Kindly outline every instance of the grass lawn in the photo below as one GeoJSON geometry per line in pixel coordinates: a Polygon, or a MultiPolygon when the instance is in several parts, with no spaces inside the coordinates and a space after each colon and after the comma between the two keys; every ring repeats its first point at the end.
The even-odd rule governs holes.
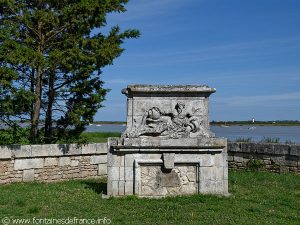
{"type": "Polygon", "coordinates": [[[0,225],[2,217],[10,217],[11,221],[16,218],[46,218],[65,219],[74,217],[84,219],[100,219],[105,217],[111,220],[111,224],[135,224],[139,225],[144,224],[152,225],[157,224],[169,225],[204,224],[299,224],[300,218],[300,175],[277,174],[258,172],[230,171],[230,180],[229,187],[232,197],[222,197],[206,195],[198,195],[183,197],[170,197],[162,199],[141,199],[131,196],[124,198],[101,199],[101,192],[106,192],[106,183],[102,180],[90,180],[72,181],[57,183],[35,183],[13,184],[0,186],[0,225]]]}
{"type": "Polygon", "coordinates": [[[120,137],[121,135],[121,133],[119,132],[85,132],[81,134],[81,138],[82,137],[86,139],[88,143],[103,143],[107,142],[108,137],[120,137]]]}

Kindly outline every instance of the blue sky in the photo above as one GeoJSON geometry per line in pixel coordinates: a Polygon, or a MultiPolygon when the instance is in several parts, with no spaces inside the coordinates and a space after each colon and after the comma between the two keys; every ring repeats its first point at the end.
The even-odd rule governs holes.
{"type": "Polygon", "coordinates": [[[119,58],[114,61],[114,65],[103,68],[103,78],[106,87],[111,89],[104,103],[105,107],[100,109],[96,115],[95,120],[109,120],[126,121],[126,96],[121,94],[121,89],[130,84],[206,84],[217,89],[217,92],[210,97],[210,120],[248,120],[254,118],[258,120],[300,120],[300,0],[170,0],[131,0],[127,5],[127,13],[109,15],[108,20],[109,25],[118,24],[122,29],[131,28],[138,28],[141,32],[141,37],[137,39],[127,40],[123,46],[126,50],[119,58]]]}

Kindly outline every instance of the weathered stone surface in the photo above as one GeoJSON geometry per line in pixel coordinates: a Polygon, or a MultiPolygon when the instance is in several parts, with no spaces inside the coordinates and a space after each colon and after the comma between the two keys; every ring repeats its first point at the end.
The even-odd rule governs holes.
{"type": "Polygon", "coordinates": [[[111,182],[111,187],[110,191],[111,195],[115,196],[119,196],[119,181],[117,180],[115,180],[111,182]]]}
{"type": "Polygon", "coordinates": [[[23,182],[31,182],[35,180],[35,176],[34,169],[30,169],[28,170],[24,170],[23,173],[23,182]]]}
{"type": "Polygon", "coordinates": [[[45,158],[45,162],[44,166],[57,166],[58,164],[58,158],[54,157],[49,157],[51,158],[45,158]]]}
{"type": "Polygon", "coordinates": [[[0,146],[0,155],[1,159],[10,159],[12,156],[12,151],[6,146],[0,146]]]}
{"type": "Polygon", "coordinates": [[[135,86],[130,86],[122,92],[127,95],[130,103],[128,106],[128,119],[132,124],[128,127],[122,137],[132,138],[142,136],[154,136],[167,137],[171,139],[177,138],[202,136],[209,137],[211,134],[208,129],[208,121],[207,117],[208,113],[208,96],[214,92],[212,88],[201,86],[152,86],[151,88],[141,85],[133,85],[135,86]],[[139,96],[142,95],[139,99],[134,96],[139,96]],[[141,89],[146,92],[141,93],[141,89]],[[186,90],[190,90],[186,93],[184,91],[186,90]]]}
{"type": "Polygon", "coordinates": [[[83,145],[82,144],[81,149],[82,154],[93,154],[97,153],[97,144],[85,144],[87,145],[83,145]]]}
{"type": "MultiPolygon", "coordinates": [[[[214,138],[214,134],[209,130],[208,111],[208,96],[216,90],[203,86],[183,86],[129,85],[123,92],[128,98],[127,128],[121,139],[107,142],[109,146],[108,159],[108,194],[112,196],[134,194],[147,197],[189,194],[198,193],[201,181],[199,176],[203,167],[209,169],[202,171],[201,179],[214,180],[213,184],[205,185],[214,188],[209,190],[212,193],[218,193],[223,190],[222,194],[227,194],[227,190],[224,186],[223,180],[227,177],[227,140],[223,138],[214,138]],[[216,189],[216,185],[222,186],[216,189]]],[[[204,193],[208,192],[203,187],[204,193]]]]}
{"type": "Polygon", "coordinates": [[[107,154],[107,147],[108,149],[107,143],[96,143],[98,144],[94,144],[96,145],[97,153],[106,154],[107,154]]]}
{"type": "Polygon", "coordinates": [[[242,143],[243,147],[244,148],[248,149],[247,154],[245,150],[242,154],[242,152],[236,152],[232,144],[228,144],[228,149],[229,154],[228,159],[230,162],[230,167],[235,168],[239,168],[244,169],[247,163],[251,159],[260,160],[264,165],[264,169],[273,172],[287,171],[289,172],[298,173],[295,169],[299,164],[300,145],[283,144],[269,143],[271,144],[259,143],[242,143]],[[232,156],[236,156],[235,158],[232,156]]]}
{"type": "Polygon", "coordinates": [[[122,180],[121,179],[118,183],[119,187],[118,188],[118,195],[123,196],[125,193],[125,182],[122,180]]]}
{"type": "Polygon", "coordinates": [[[163,156],[164,168],[168,170],[172,170],[174,168],[175,154],[176,153],[163,153],[163,156]]]}
{"type": "Polygon", "coordinates": [[[9,165],[10,161],[0,161],[0,175],[6,174],[4,173],[7,172],[9,165]]]}
{"type": "Polygon", "coordinates": [[[214,194],[218,193],[215,191],[217,190],[216,186],[217,182],[214,180],[208,180],[202,179],[200,182],[200,188],[199,188],[201,193],[210,194],[214,194]]]}
{"type": "Polygon", "coordinates": [[[233,155],[228,155],[228,162],[233,161],[234,161],[234,159],[233,155]]]}
{"type": "Polygon", "coordinates": [[[133,181],[134,179],[134,169],[133,168],[135,167],[125,167],[125,180],[128,181],[133,181]]]}
{"type": "Polygon", "coordinates": [[[91,156],[91,158],[90,163],[93,164],[100,164],[107,163],[107,155],[93,155],[95,156],[91,156]]]}
{"type": "Polygon", "coordinates": [[[243,153],[235,153],[233,157],[234,157],[234,161],[239,162],[243,162],[244,160],[243,153]]]}
{"type": "Polygon", "coordinates": [[[112,181],[116,181],[116,180],[118,181],[120,177],[119,176],[120,167],[108,167],[108,180],[112,181]]]}
{"type": "Polygon", "coordinates": [[[284,165],[286,160],[286,157],[285,156],[277,155],[278,156],[273,156],[271,159],[272,162],[278,165],[284,165]]]}
{"type": "Polygon", "coordinates": [[[296,167],[298,165],[299,157],[291,155],[290,156],[286,156],[286,161],[284,165],[292,167],[296,167]]]}
{"type": "Polygon", "coordinates": [[[98,175],[101,176],[107,175],[107,164],[99,164],[98,167],[98,175]]]}
{"type": "Polygon", "coordinates": [[[71,161],[70,157],[60,157],[59,160],[59,165],[60,167],[69,166],[71,165],[71,161]]]}
{"type": "Polygon", "coordinates": [[[23,145],[18,148],[14,148],[10,150],[12,150],[12,155],[16,158],[27,158],[32,157],[32,146],[30,145],[23,145]]]}
{"type": "MultiPolygon", "coordinates": [[[[64,152],[64,155],[81,155],[82,153],[82,151],[83,147],[87,147],[87,146],[92,148],[93,146],[89,144],[84,146],[85,145],[73,144],[69,144],[66,152],[64,152]]],[[[95,146],[94,147],[95,149],[95,146]]]]}
{"type": "Polygon", "coordinates": [[[196,168],[193,166],[177,166],[170,172],[165,172],[161,170],[161,166],[141,166],[141,191],[140,196],[163,196],[183,194],[193,194],[197,193],[197,183],[193,180],[195,180],[196,168]]]}
{"type": "Polygon", "coordinates": [[[242,152],[247,153],[253,153],[257,152],[258,149],[256,143],[251,143],[252,142],[248,143],[240,143],[241,149],[242,152]]]}
{"type": "Polygon", "coordinates": [[[300,145],[291,145],[290,148],[290,155],[292,155],[300,157],[300,145]]]}
{"type": "Polygon", "coordinates": [[[124,166],[124,156],[122,155],[108,155],[107,158],[107,163],[109,167],[117,167],[124,166]]]}
{"type": "Polygon", "coordinates": [[[71,167],[78,167],[79,163],[79,160],[71,160],[71,167]]]}
{"type": "MultiPolygon", "coordinates": [[[[134,165],[135,160],[137,160],[145,157],[143,156],[145,155],[139,154],[127,154],[124,156],[125,160],[125,165],[123,166],[128,167],[133,167],[134,165]]],[[[161,156],[162,155],[159,155],[159,159],[161,156]]],[[[108,159],[109,161],[109,158],[108,159]]]]}
{"type": "Polygon", "coordinates": [[[193,153],[195,154],[176,154],[175,157],[175,163],[200,163],[201,166],[205,166],[205,167],[209,166],[213,166],[215,162],[214,161],[215,155],[207,154],[205,153],[201,154],[197,154],[197,152],[193,153]]]}
{"type": "Polygon", "coordinates": [[[275,144],[274,147],[274,154],[288,155],[291,148],[291,146],[289,145],[279,144],[275,144]]]}
{"type": "MultiPolygon", "coordinates": [[[[196,94],[198,94],[198,97],[210,95],[210,94],[215,92],[216,90],[213,88],[211,88],[206,85],[128,85],[128,87],[127,88],[122,90],[122,93],[128,96],[128,97],[134,94],[135,93],[138,97],[139,92],[141,96],[142,95],[146,93],[152,93],[156,95],[154,96],[160,96],[159,93],[163,93],[162,97],[167,96],[166,92],[170,94],[170,96],[174,96],[174,93],[178,93],[184,96],[191,92],[193,97],[196,94]],[[204,94],[207,93],[207,95],[204,94]]],[[[150,95],[152,94],[148,95],[146,96],[152,96],[150,95]]]]}
{"type": "Polygon", "coordinates": [[[120,181],[124,181],[125,179],[125,167],[121,166],[123,167],[119,167],[119,179],[120,181]]]}
{"type": "Polygon", "coordinates": [[[50,145],[31,145],[32,156],[34,157],[39,156],[48,156],[51,150],[56,149],[55,148],[54,146],[54,148],[50,145]],[[50,150],[50,148],[51,148],[53,149],[50,150]]]}
{"type": "Polygon", "coordinates": [[[125,190],[124,195],[133,195],[134,193],[134,183],[135,182],[131,181],[126,180],[125,183],[125,190]]]}
{"type": "Polygon", "coordinates": [[[44,164],[44,159],[42,158],[33,158],[29,159],[16,159],[15,162],[14,166],[14,170],[19,170],[30,169],[39,168],[43,168],[44,164]]]}
{"type": "Polygon", "coordinates": [[[229,142],[228,145],[229,147],[231,152],[238,152],[242,151],[241,148],[241,143],[229,142]]]}
{"type": "Polygon", "coordinates": [[[266,144],[262,143],[264,144],[259,145],[257,149],[257,152],[262,154],[266,153],[264,154],[274,154],[274,145],[272,144],[266,144]]]}

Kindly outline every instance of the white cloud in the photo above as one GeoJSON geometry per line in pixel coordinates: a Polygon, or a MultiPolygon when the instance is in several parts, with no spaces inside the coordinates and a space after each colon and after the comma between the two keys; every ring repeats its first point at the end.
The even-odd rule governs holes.
{"type": "Polygon", "coordinates": [[[235,61],[233,62],[242,61],[247,61],[252,58],[256,60],[269,58],[275,55],[286,55],[282,53],[297,51],[296,45],[300,47],[300,37],[289,37],[285,38],[269,39],[256,41],[227,44],[212,46],[208,47],[198,46],[192,49],[191,48],[185,49],[182,47],[183,50],[179,51],[173,50],[169,51],[159,50],[155,49],[155,52],[151,52],[143,50],[144,53],[127,53],[126,57],[126,63],[121,66],[126,67],[145,67],[154,66],[175,65],[179,63],[186,63],[184,64],[196,63],[215,62],[213,63],[235,61]],[[128,63],[127,62],[134,62],[134,64],[128,63]]]}

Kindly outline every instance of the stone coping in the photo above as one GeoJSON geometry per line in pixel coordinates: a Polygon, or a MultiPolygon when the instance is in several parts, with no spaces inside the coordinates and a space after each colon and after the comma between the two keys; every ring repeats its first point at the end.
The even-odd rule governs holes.
{"type": "Polygon", "coordinates": [[[122,92],[123,94],[127,95],[130,93],[136,93],[140,92],[145,93],[163,93],[161,92],[168,93],[212,93],[216,92],[216,88],[210,88],[209,86],[205,85],[145,85],[135,84],[133,85],[128,85],[127,88],[123,89],[122,92]]]}
{"type": "Polygon", "coordinates": [[[109,139],[109,143],[112,145],[118,145],[138,147],[148,148],[146,147],[155,148],[195,148],[223,148],[227,146],[227,142],[226,144],[227,139],[223,138],[208,138],[204,137],[186,138],[172,139],[168,139],[157,137],[137,137],[139,138],[135,138],[113,139],[109,139]]]}
{"type": "Polygon", "coordinates": [[[228,148],[232,153],[236,152],[254,154],[264,154],[281,155],[285,155],[296,156],[300,157],[300,144],[293,144],[273,143],[264,143],[244,142],[228,142],[228,148]]]}
{"type": "Polygon", "coordinates": [[[123,152],[130,153],[130,152],[134,153],[149,152],[147,153],[153,152],[157,152],[161,153],[162,152],[166,153],[170,152],[187,153],[219,153],[223,151],[224,147],[221,148],[220,146],[211,146],[211,148],[206,147],[200,148],[196,148],[184,146],[179,146],[175,148],[174,147],[170,148],[171,147],[166,148],[162,148],[160,147],[154,148],[151,146],[146,147],[144,146],[140,148],[135,146],[110,146],[117,152],[123,152]]]}
{"type": "Polygon", "coordinates": [[[81,145],[75,144],[54,144],[32,145],[16,145],[0,146],[0,159],[23,158],[46,157],[64,156],[77,155],[84,155],[107,154],[107,143],[94,143],[92,144],[81,145]]]}
{"type": "Polygon", "coordinates": [[[188,146],[184,145],[172,146],[152,146],[154,145],[145,146],[131,145],[133,146],[125,145],[109,145],[117,149],[134,149],[138,148],[149,149],[184,149],[195,149],[193,150],[201,149],[221,149],[225,147],[227,146],[215,145],[210,145],[204,146],[206,145],[200,146],[188,146]]]}

